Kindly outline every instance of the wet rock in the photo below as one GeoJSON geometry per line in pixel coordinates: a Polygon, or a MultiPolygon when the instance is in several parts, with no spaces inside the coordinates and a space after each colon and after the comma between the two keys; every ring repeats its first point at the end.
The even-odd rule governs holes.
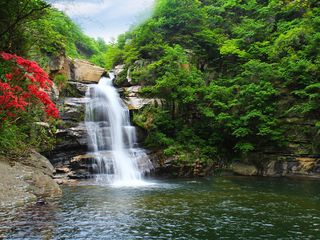
{"type": "Polygon", "coordinates": [[[89,174],[87,170],[83,169],[78,169],[77,171],[73,171],[71,172],[67,175],[69,179],[76,179],[78,180],[83,179],[87,179],[91,178],[91,174],[90,173],[89,174]]]}
{"type": "Polygon", "coordinates": [[[44,199],[38,199],[36,203],[36,205],[43,206],[43,205],[47,205],[49,203],[44,199]]]}
{"type": "Polygon", "coordinates": [[[61,119],[66,120],[77,122],[81,122],[84,121],[85,108],[85,104],[89,101],[88,100],[87,98],[66,98],[63,104],[63,107],[61,107],[61,119]]]}

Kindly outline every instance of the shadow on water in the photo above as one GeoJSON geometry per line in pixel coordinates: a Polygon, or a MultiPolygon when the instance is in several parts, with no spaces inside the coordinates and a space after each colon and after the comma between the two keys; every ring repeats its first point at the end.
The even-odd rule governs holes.
{"type": "Polygon", "coordinates": [[[174,239],[320,239],[320,191],[318,181],[310,181],[290,179],[230,177],[218,177],[209,179],[165,180],[151,180],[152,184],[142,187],[124,188],[107,185],[95,185],[90,182],[83,182],[76,186],[63,186],[63,197],[51,205],[33,206],[23,210],[6,210],[0,214],[0,231],[5,232],[7,239],[174,239]]]}

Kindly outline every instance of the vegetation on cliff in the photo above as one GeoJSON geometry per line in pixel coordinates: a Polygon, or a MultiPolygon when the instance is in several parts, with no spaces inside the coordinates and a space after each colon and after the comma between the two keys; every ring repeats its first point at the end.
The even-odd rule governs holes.
{"type": "MultiPolygon", "coordinates": [[[[118,42],[107,49],[107,68],[123,63],[130,69],[132,82],[145,86],[143,92],[145,96],[163,99],[163,106],[159,108],[148,107],[134,115],[136,123],[148,130],[147,145],[154,147],[162,147],[167,155],[176,155],[180,160],[192,163],[196,160],[208,162],[244,156],[253,151],[262,151],[268,147],[277,148],[285,148],[288,144],[288,128],[283,119],[295,117],[301,118],[306,122],[312,121],[315,127],[320,126],[319,117],[320,110],[319,105],[320,94],[319,87],[320,56],[319,52],[320,34],[320,2],[315,0],[283,1],[184,0],[158,0],[152,17],[139,26],[119,37],[118,42]]],[[[316,147],[308,153],[319,151],[316,147]]]]}
{"type": "Polygon", "coordinates": [[[106,49],[106,43],[101,39],[96,40],[85,35],[80,28],[68,17],[64,13],[53,8],[43,0],[12,0],[10,1],[2,1],[0,4],[1,9],[0,12],[0,49],[3,51],[13,53],[26,58],[37,61],[41,66],[46,67],[49,56],[65,55],[72,58],[80,58],[89,60],[94,63],[100,65],[105,65],[104,56],[106,49]]]}

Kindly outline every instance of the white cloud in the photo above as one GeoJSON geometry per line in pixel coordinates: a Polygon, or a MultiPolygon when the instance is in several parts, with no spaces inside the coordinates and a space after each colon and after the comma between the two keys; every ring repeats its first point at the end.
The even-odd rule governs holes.
{"type": "Polygon", "coordinates": [[[77,16],[86,15],[90,15],[95,14],[108,9],[108,7],[112,6],[112,2],[110,1],[104,1],[100,2],[76,2],[78,3],[72,2],[58,2],[53,4],[54,7],[67,13],[70,17],[77,16]]]}
{"type": "Polygon", "coordinates": [[[118,1],[112,0],[54,0],[53,6],[63,11],[79,24],[88,35],[94,37],[101,37],[108,41],[109,41],[128,30],[133,25],[140,21],[151,13],[155,0],[120,0],[118,1]]]}

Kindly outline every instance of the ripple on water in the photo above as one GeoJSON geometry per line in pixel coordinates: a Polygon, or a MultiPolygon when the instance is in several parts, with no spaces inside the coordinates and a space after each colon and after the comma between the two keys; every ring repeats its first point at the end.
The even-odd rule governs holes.
{"type": "Polygon", "coordinates": [[[8,239],[169,239],[320,239],[320,201],[314,196],[320,194],[317,183],[289,182],[289,188],[285,190],[286,181],[279,181],[270,179],[255,181],[239,178],[215,178],[217,179],[166,181],[150,180],[147,185],[125,187],[106,185],[94,185],[91,181],[82,182],[76,186],[67,186],[63,187],[64,194],[60,200],[46,206],[33,206],[23,209],[7,209],[0,212],[0,236],[4,236],[8,239]],[[308,184],[308,192],[303,191],[304,184],[308,184]]]}

